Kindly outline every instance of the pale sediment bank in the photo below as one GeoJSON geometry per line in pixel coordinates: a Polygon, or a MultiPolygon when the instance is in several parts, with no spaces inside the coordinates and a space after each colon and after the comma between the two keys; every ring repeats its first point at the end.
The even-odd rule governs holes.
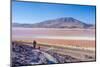
{"type": "Polygon", "coordinates": [[[13,36],[14,39],[24,39],[22,40],[27,39],[28,39],[28,40],[37,38],[50,39],[58,39],[71,40],[95,40],[95,37],[89,37],[85,36],[87,37],[81,36],[32,36],[34,37],[30,36],[13,36]]]}

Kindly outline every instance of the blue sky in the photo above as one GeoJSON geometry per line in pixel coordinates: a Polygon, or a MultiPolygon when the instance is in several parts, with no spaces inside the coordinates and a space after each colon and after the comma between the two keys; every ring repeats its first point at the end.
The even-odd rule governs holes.
{"type": "Polygon", "coordinates": [[[72,5],[56,4],[41,3],[31,2],[19,2],[13,1],[12,6],[12,22],[21,23],[27,23],[31,24],[36,23],[47,20],[52,19],[64,17],[72,17],[79,20],[89,24],[95,24],[95,6],[86,6],[72,5]]]}

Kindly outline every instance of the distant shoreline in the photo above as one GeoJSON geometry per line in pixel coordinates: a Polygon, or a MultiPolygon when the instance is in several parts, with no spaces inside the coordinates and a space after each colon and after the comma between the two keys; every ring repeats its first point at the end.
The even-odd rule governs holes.
{"type": "Polygon", "coordinates": [[[88,28],[89,29],[81,28],[75,28],[71,29],[67,28],[38,28],[26,27],[12,27],[12,29],[21,29],[19,30],[24,29],[40,29],[44,30],[42,29],[47,30],[94,30],[96,29],[88,28]]]}

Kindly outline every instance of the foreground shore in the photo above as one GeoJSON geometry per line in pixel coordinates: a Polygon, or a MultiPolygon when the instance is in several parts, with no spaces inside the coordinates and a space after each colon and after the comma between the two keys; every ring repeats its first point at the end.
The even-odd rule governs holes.
{"type": "MultiPolygon", "coordinates": [[[[69,63],[76,62],[91,61],[95,61],[95,51],[81,49],[71,48],[61,47],[49,45],[41,44],[37,44],[37,47],[35,49],[32,47],[32,43],[30,43],[19,41],[15,41],[14,40],[15,44],[12,44],[12,61],[13,65],[16,65],[17,61],[19,64],[17,65],[21,66],[20,65],[24,66],[22,65],[29,65],[44,64],[48,64],[63,63],[67,63],[71,62],[69,63]],[[38,54],[43,54],[41,55],[40,56],[40,60],[38,59],[39,60],[35,59],[37,60],[31,61],[33,59],[28,59],[30,58],[33,58],[34,59],[38,54]],[[41,57],[42,58],[44,57],[44,61],[43,58],[41,61],[41,57]],[[16,60],[15,58],[17,57],[18,59],[16,60]],[[23,57],[18,57],[18,56],[22,56],[23,57]],[[30,57],[27,59],[24,58],[28,58],[26,57],[30,57]],[[37,62],[35,61],[38,60],[37,61],[39,62],[37,62]],[[33,54],[35,53],[36,55],[33,54]],[[38,48],[39,47],[41,48],[38,48]],[[31,52],[33,53],[30,53],[31,52]],[[21,62],[22,61],[24,62],[21,62]],[[26,62],[28,63],[25,63],[26,62]]],[[[38,55],[37,58],[39,57],[38,55]]]]}

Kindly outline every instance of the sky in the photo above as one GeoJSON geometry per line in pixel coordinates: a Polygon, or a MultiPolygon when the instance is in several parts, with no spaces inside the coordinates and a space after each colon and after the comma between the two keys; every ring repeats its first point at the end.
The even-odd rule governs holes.
{"type": "Polygon", "coordinates": [[[12,22],[15,23],[26,23],[31,24],[38,23],[43,21],[57,18],[66,17],[72,17],[83,22],[90,24],[95,24],[95,6],[87,6],[77,5],[65,4],[67,5],[63,4],[59,4],[47,3],[31,2],[23,2],[13,1],[12,4],[12,22]]]}

